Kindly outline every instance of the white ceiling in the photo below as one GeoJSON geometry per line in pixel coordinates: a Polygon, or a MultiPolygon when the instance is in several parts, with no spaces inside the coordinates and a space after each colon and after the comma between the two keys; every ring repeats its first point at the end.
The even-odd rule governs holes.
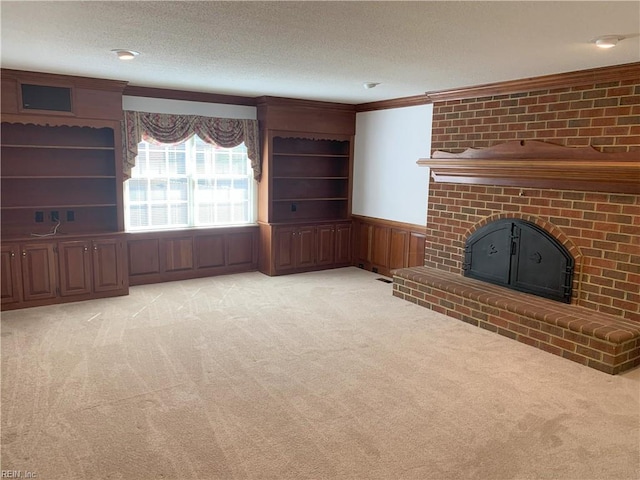
{"type": "Polygon", "coordinates": [[[531,2],[513,1],[321,2],[303,1],[286,2],[80,1],[13,2],[1,0],[1,66],[5,68],[123,80],[132,85],[249,96],[267,95],[341,102],[355,104],[417,95],[427,92],[640,61],[640,1],[541,1],[531,2]],[[598,49],[589,41],[604,33],[630,36],[610,50],[598,49]],[[142,54],[132,62],[119,61],[110,50],[118,48],[137,50],[142,54]],[[381,82],[377,88],[365,90],[363,82],[381,82]]]}

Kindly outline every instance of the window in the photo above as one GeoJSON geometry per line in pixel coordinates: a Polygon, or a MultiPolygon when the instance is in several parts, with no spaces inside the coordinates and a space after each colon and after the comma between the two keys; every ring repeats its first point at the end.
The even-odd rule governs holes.
{"type": "Polygon", "coordinates": [[[131,178],[125,182],[124,194],[126,230],[130,231],[185,228],[189,227],[249,224],[255,221],[255,196],[256,184],[244,144],[229,149],[208,144],[195,135],[183,143],[175,145],[157,145],[143,141],[139,144],[136,165],[131,172],[131,178]]]}

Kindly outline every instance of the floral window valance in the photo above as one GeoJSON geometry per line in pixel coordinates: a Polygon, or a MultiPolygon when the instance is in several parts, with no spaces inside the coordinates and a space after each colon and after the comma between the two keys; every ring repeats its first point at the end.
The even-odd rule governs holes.
{"type": "Polygon", "coordinates": [[[134,166],[138,152],[137,146],[140,141],[145,140],[163,143],[181,143],[195,134],[206,142],[226,148],[232,148],[244,142],[247,149],[247,154],[251,162],[255,179],[260,181],[261,165],[259,150],[259,133],[257,120],[219,118],[190,115],[181,115],[165,114],[130,111],[124,111],[123,132],[123,168],[125,180],[130,178],[131,170],[134,166]]]}

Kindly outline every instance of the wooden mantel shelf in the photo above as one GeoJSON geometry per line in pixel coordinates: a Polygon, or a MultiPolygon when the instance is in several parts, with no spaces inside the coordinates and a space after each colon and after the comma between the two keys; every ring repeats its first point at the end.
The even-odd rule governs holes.
{"type": "Polygon", "coordinates": [[[590,147],[582,148],[573,148],[537,141],[513,141],[482,149],[468,149],[462,153],[434,152],[431,158],[419,159],[417,163],[421,166],[430,167],[432,177],[435,182],[543,188],[640,194],[640,152],[616,153],[602,153],[590,147]]]}

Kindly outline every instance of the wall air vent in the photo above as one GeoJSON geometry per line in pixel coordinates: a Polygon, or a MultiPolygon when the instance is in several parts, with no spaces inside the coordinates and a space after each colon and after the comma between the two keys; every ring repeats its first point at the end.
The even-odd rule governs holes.
{"type": "Polygon", "coordinates": [[[21,84],[22,98],[22,108],[26,110],[41,110],[65,112],[72,112],[71,99],[71,87],[58,87],[29,84],[21,84]]]}

